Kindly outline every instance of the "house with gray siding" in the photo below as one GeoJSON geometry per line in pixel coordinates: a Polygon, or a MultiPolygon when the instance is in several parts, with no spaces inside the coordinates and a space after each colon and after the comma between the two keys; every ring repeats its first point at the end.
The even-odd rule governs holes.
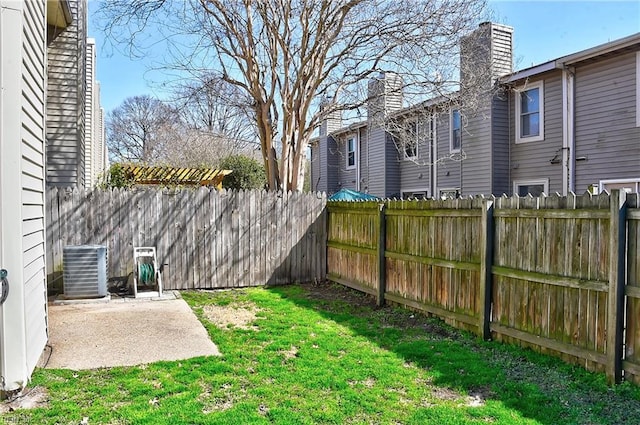
{"type": "Polygon", "coordinates": [[[27,384],[48,339],[47,316],[47,296],[45,270],[45,167],[46,131],[47,43],[53,41],[71,22],[71,11],[66,0],[30,1],[0,0],[0,119],[2,123],[0,127],[0,244],[0,320],[0,397],[21,389],[27,384]]]}
{"type": "Polygon", "coordinates": [[[463,86],[482,86],[485,93],[475,110],[462,110],[456,106],[456,94],[409,106],[403,105],[402,76],[391,73],[380,74],[369,82],[368,89],[367,120],[348,127],[339,127],[340,117],[335,114],[327,119],[312,147],[312,189],[332,193],[344,187],[384,197],[425,197],[458,196],[463,193],[490,193],[507,187],[502,176],[506,174],[507,149],[498,147],[506,131],[507,100],[494,93],[493,88],[499,76],[512,71],[512,28],[494,23],[483,23],[474,33],[462,38],[460,47],[473,53],[464,56],[461,65],[463,86]],[[479,76],[473,72],[474,66],[480,66],[479,61],[485,64],[488,71],[479,76]],[[391,131],[387,120],[393,120],[399,124],[391,131]],[[333,179],[323,179],[323,175],[334,175],[333,179]],[[491,125],[496,114],[496,126],[491,125]]]}
{"type": "Polygon", "coordinates": [[[392,89],[402,76],[382,75],[370,82],[368,120],[351,126],[358,129],[358,133],[339,126],[340,120],[335,114],[312,146],[312,189],[332,193],[344,187],[384,197],[432,197],[500,194],[580,193],[589,190],[593,193],[618,188],[636,192],[640,189],[640,148],[640,33],[513,73],[512,28],[492,23],[484,23],[469,37],[462,37],[461,49],[474,52],[461,57],[461,84],[487,85],[486,95],[480,97],[472,110],[457,107],[450,99],[434,99],[418,105],[402,105],[402,92],[392,89]],[[387,119],[401,117],[407,134],[415,134],[415,145],[401,145],[386,125],[382,126],[375,117],[382,115],[387,119]],[[358,134],[357,150],[368,154],[354,167],[348,167],[351,134],[358,134]],[[490,72],[482,81],[474,81],[473,66],[488,60],[490,72]],[[332,180],[322,178],[329,168],[334,170],[332,180]],[[473,48],[468,47],[469,40],[474,40],[473,48]],[[318,161],[321,150],[325,156],[318,161]]]}
{"type": "Polygon", "coordinates": [[[510,91],[511,155],[511,182],[514,193],[539,192],[582,193],[588,190],[593,193],[618,188],[638,193],[640,182],[640,150],[638,146],[640,142],[640,33],[544,63],[506,76],[500,80],[510,91]]]}
{"type": "Polygon", "coordinates": [[[96,77],[96,43],[94,38],[88,38],[86,42],[85,79],[86,77],[85,92],[85,120],[84,125],[85,133],[84,137],[85,141],[84,160],[84,168],[85,172],[84,181],[84,187],[91,189],[97,182],[98,176],[107,169],[107,161],[106,146],[104,138],[104,112],[100,105],[100,84],[96,77]]]}
{"type": "Polygon", "coordinates": [[[87,0],[66,0],[73,19],[71,24],[64,28],[56,27],[49,29],[49,34],[55,34],[56,38],[49,38],[47,46],[47,127],[46,131],[47,147],[47,156],[46,172],[48,185],[67,187],[75,186],[82,187],[88,174],[85,170],[87,164],[86,153],[86,134],[85,127],[87,112],[85,105],[87,101],[87,0]]]}

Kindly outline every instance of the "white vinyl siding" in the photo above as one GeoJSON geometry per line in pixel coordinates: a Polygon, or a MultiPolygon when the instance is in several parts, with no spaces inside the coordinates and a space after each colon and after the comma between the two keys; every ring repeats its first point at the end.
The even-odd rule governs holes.
{"type": "Polygon", "coordinates": [[[22,217],[22,228],[23,274],[25,303],[27,367],[30,373],[35,367],[47,340],[45,259],[44,192],[45,183],[44,176],[44,167],[45,97],[44,93],[45,83],[46,33],[45,6],[40,2],[24,2],[24,22],[26,35],[23,40],[22,101],[21,153],[22,217]],[[29,211],[30,215],[25,215],[23,211],[29,211]]]}
{"type": "Polygon", "coordinates": [[[544,140],[544,87],[543,80],[539,82],[525,85],[519,88],[516,92],[516,143],[539,141],[544,140]]]}
{"type": "Polygon", "coordinates": [[[2,161],[0,172],[0,204],[4,205],[0,212],[0,265],[8,271],[9,295],[0,309],[0,374],[3,379],[0,383],[0,392],[19,389],[27,384],[47,341],[47,300],[45,274],[44,175],[45,125],[45,82],[46,34],[44,1],[7,2],[0,0],[1,9],[0,20],[0,70],[0,83],[2,90],[0,101],[0,154],[2,161]]]}

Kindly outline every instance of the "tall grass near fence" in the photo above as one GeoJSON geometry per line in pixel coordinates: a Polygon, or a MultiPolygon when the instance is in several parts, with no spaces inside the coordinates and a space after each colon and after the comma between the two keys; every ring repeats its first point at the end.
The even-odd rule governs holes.
{"type": "Polygon", "coordinates": [[[624,373],[627,380],[639,381],[640,372],[640,309],[640,258],[638,248],[640,237],[640,212],[636,195],[627,195],[616,191],[612,195],[523,198],[481,198],[435,201],[396,201],[356,203],[332,202],[328,203],[328,277],[332,280],[377,296],[380,304],[390,301],[425,311],[441,317],[454,326],[474,331],[481,336],[518,344],[561,357],[568,362],[580,364],[591,370],[606,372],[610,381],[619,381],[624,373]]]}

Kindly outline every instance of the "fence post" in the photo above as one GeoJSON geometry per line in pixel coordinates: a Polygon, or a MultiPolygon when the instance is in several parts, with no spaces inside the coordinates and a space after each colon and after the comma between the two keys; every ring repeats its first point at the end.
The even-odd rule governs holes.
{"type": "Polygon", "coordinates": [[[609,244],[610,254],[607,330],[607,339],[606,346],[607,362],[606,371],[607,379],[610,384],[621,382],[622,377],[623,335],[624,300],[625,278],[626,274],[625,265],[626,233],[626,192],[618,190],[613,190],[610,196],[610,221],[609,244]]]}
{"type": "Polygon", "coordinates": [[[378,268],[377,272],[378,276],[378,281],[377,306],[383,306],[385,302],[386,282],[386,261],[385,257],[386,241],[386,230],[385,203],[380,203],[379,206],[378,222],[379,226],[379,233],[377,250],[378,258],[378,268]]]}
{"type": "Polygon", "coordinates": [[[479,329],[483,339],[488,340],[491,338],[490,324],[491,320],[492,290],[492,275],[493,253],[493,200],[482,200],[481,232],[484,239],[481,244],[480,263],[480,286],[479,290],[480,302],[480,314],[479,329]]]}

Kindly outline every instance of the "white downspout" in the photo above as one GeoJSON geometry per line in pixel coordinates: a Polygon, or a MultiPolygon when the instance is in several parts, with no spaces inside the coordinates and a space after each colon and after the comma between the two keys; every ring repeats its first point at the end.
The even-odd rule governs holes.
{"type": "Polygon", "coordinates": [[[569,69],[569,89],[568,98],[569,102],[568,119],[569,154],[569,191],[576,193],[575,182],[576,149],[575,142],[575,72],[569,69]]]}
{"type": "Polygon", "coordinates": [[[361,176],[360,178],[361,170],[361,157],[360,159],[361,151],[360,147],[361,139],[360,134],[362,129],[358,129],[356,135],[356,146],[357,154],[356,159],[357,157],[356,168],[356,191],[360,192],[361,190],[361,176]]]}
{"type": "Polygon", "coordinates": [[[436,113],[432,112],[430,116],[431,120],[432,136],[431,134],[432,140],[431,139],[432,147],[432,156],[431,160],[432,168],[432,190],[431,197],[436,199],[437,191],[437,185],[438,165],[437,161],[438,155],[437,147],[438,143],[437,136],[437,124],[436,113]]]}

